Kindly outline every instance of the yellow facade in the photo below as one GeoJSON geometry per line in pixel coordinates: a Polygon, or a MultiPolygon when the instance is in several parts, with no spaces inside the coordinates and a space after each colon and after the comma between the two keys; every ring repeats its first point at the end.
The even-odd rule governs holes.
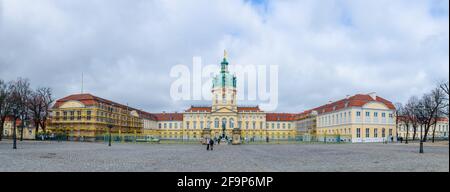
{"type": "Polygon", "coordinates": [[[136,110],[124,108],[123,106],[101,101],[95,102],[90,105],[86,105],[79,101],[74,100],[64,101],[61,105],[52,109],[52,118],[48,128],[51,132],[58,134],[63,134],[79,138],[94,138],[97,136],[101,136],[109,132],[108,125],[112,125],[111,133],[129,134],[134,132],[140,133],[143,129],[143,123],[136,110]]]}
{"type": "Polygon", "coordinates": [[[217,138],[221,137],[232,138],[234,128],[239,130],[243,141],[269,140],[271,139],[280,140],[306,139],[305,138],[327,141],[366,142],[380,142],[393,139],[396,134],[395,123],[393,115],[395,107],[390,102],[379,97],[375,93],[365,94],[360,94],[298,114],[268,113],[260,110],[258,106],[250,107],[237,106],[236,77],[228,72],[228,63],[225,57],[221,64],[221,71],[213,80],[213,85],[211,89],[212,102],[210,106],[197,107],[193,106],[184,112],[180,113],[164,113],[152,114],[130,108],[126,106],[87,94],[72,95],[57,101],[53,109],[51,122],[49,129],[57,133],[62,133],[76,137],[84,137],[95,138],[108,133],[108,125],[113,125],[112,132],[118,134],[130,134],[156,137],[163,139],[190,140],[202,140],[206,133],[208,137],[217,138]]]}
{"type": "MultiPolygon", "coordinates": [[[[3,137],[8,138],[12,138],[14,132],[13,121],[6,121],[4,122],[3,137]]],[[[29,125],[23,129],[23,139],[28,139],[26,140],[35,139],[35,130],[33,126],[29,125]]],[[[21,131],[20,126],[18,123],[16,126],[16,138],[18,138],[18,140],[21,136],[21,131]]]]}
{"type": "Polygon", "coordinates": [[[341,135],[343,138],[352,142],[373,142],[394,141],[396,134],[394,114],[394,110],[390,109],[381,102],[370,102],[361,107],[352,107],[321,114],[315,117],[317,122],[317,133],[323,137],[327,135],[341,135]]]}
{"type": "MultiPolygon", "coordinates": [[[[448,122],[448,118],[440,118],[436,123],[436,124],[431,127],[427,136],[427,139],[431,139],[433,136],[433,129],[435,129],[435,138],[448,138],[449,131],[448,122]]],[[[407,126],[402,122],[400,120],[398,128],[398,136],[404,138],[402,139],[406,139],[407,136],[409,139],[413,139],[414,135],[414,129],[412,123],[408,126],[407,126]],[[409,129],[407,132],[408,127],[409,129]]],[[[415,138],[417,139],[420,137],[421,133],[424,135],[425,131],[424,127],[420,126],[418,126],[416,132],[415,138]]]]}

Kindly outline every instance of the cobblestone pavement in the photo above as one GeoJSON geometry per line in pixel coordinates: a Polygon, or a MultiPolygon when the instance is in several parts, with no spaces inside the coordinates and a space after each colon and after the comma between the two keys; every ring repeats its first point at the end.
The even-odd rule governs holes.
{"type": "Polygon", "coordinates": [[[425,154],[418,154],[418,145],[394,144],[325,144],[255,145],[242,145],[238,146],[226,145],[215,146],[214,151],[207,151],[205,146],[193,144],[182,145],[178,144],[114,144],[110,147],[103,143],[56,142],[28,141],[18,142],[18,150],[12,150],[12,140],[0,141],[0,172],[11,171],[189,171],[227,171],[231,172],[254,171],[438,171],[449,172],[449,145],[429,146],[425,143],[425,154]]]}

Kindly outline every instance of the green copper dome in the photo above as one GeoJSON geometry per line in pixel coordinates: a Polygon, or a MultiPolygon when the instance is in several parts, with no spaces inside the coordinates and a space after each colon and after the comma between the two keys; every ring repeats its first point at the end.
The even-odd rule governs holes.
{"type": "Polygon", "coordinates": [[[228,70],[228,62],[225,57],[221,63],[221,69],[220,74],[216,75],[213,79],[213,88],[222,87],[231,87],[236,88],[236,77],[230,74],[228,70]]]}

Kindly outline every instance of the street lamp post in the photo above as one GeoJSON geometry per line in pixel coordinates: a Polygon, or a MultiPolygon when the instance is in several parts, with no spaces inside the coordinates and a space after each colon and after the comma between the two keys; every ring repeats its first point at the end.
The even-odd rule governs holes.
{"type": "Polygon", "coordinates": [[[420,148],[419,153],[423,153],[423,139],[422,136],[423,138],[422,130],[423,132],[422,127],[421,125],[420,134],[420,148]]]}
{"type": "Polygon", "coordinates": [[[109,143],[108,145],[110,148],[111,144],[112,136],[111,131],[113,127],[112,121],[111,117],[110,119],[109,117],[107,126],[109,130],[109,143]]]}

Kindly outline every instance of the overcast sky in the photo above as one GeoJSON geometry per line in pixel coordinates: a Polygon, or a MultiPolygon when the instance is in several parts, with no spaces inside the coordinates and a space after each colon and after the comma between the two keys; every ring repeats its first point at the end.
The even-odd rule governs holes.
{"type": "Polygon", "coordinates": [[[186,110],[191,104],[209,104],[210,102],[173,101],[170,96],[170,86],[174,79],[169,76],[171,67],[180,64],[192,64],[192,56],[201,56],[205,64],[220,64],[224,48],[228,51],[230,64],[279,65],[279,104],[276,112],[298,112],[357,93],[377,92],[381,96],[394,102],[403,102],[413,95],[420,95],[434,87],[440,81],[449,81],[449,0],[363,0],[343,1],[323,0],[299,1],[193,0],[0,0],[0,78],[7,81],[22,77],[29,78],[33,87],[46,86],[53,88],[55,97],[59,98],[81,91],[81,73],[84,72],[84,91],[92,94],[151,112],[186,110]]]}

